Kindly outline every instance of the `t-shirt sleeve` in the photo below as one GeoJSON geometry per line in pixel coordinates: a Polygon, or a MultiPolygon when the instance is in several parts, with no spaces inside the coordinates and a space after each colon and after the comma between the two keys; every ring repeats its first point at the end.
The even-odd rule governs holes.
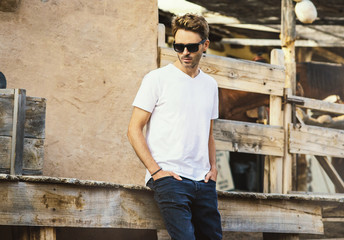
{"type": "Polygon", "coordinates": [[[217,119],[219,116],[219,104],[218,91],[218,87],[216,82],[216,86],[214,92],[214,101],[212,115],[211,119],[217,119]]]}
{"type": "Polygon", "coordinates": [[[142,109],[149,112],[152,112],[158,100],[159,96],[159,92],[158,79],[152,73],[148,73],[143,79],[141,85],[139,89],[132,105],[134,106],[142,109]]]}

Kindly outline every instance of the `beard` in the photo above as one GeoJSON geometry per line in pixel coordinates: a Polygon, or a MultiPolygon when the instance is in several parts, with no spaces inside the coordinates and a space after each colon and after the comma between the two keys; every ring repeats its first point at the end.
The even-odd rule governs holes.
{"type": "Polygon", "coordinates": [[[194,52],[194,56],[190,56],[193,54],[181,55],[178,55],[178,58],[182,66],[184,66],[186,68],[190,68],[192,69],[198,66],[199,63],[202,56],[202,52],[196,52],[195,54],[194,52]]]}

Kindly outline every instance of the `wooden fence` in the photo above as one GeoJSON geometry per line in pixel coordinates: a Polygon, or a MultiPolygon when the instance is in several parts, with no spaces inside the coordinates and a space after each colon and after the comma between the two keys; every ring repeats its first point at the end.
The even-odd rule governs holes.
{"type": "Polygon", "coordinates": [[[42,98],[28,97],[24,89],[0,89],[0,173],[9,173],[19,175],[25,174],[36,175],[42,174],[44,153],[45,123],[46,100],[42,98]]]}
{"type": "MultiPolygon", "coordinates": [[[[282,66],[269,64],[265,64],[216,56],[204,55],[199,66],[204,72],[215,78],[220,88],[244,91],[270,95],[270,125],[218,119],[214,124],[214,134],[217,150],[224,150],[247,153],[268,155],[271,157],[266,162],[268,170],[265,177],[264,192],[271,192],[286,193],[291,190],[291,163],[286,164],[286,156],[292,154],[306,154],[315,155],[338,189],[344,190],[344,184],[326,157],[330,156],[337,157],[344,157],[344,131],[301,124],[296,125],[291,123],[291,115],[287,116],[285,108],[289,105],[289,109],[297,107],[344,114],[344,105],[326,102],[292,95],[285,87],[285,72],[282,66]]],[[[172,49],[160,47],[159,51],[160,55],[159,62],[160,67],[172,63],[177,60],[176,54],[172,49]]],[[[283,57],[280,51],[274,50],[272,54],[272,61],[280,64],[283,57]]]]}

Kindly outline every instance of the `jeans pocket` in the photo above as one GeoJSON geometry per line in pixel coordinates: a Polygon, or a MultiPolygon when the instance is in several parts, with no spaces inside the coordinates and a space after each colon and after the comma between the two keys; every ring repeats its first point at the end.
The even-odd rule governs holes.
{"type": "Polygon", "coordinates": [[[155,184],[170,178],[173,178],[173,176],[166,176],[161,178],[160,178],[154,181],[153,183],[155,183],[155,184]]]}

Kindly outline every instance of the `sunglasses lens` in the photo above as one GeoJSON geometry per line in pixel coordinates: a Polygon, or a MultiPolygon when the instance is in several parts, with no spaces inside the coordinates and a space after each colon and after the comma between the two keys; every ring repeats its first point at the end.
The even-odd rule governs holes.
{"type": "Polygon", "coordinates": [[[199,48],[199,44],[189,44],[186,46],[189,52],[197,52],[199,48]]]}
{"type": "Polygon", "coordinates": [[[174,50],[177,52],[183,52],[185,47],[185,45],[183,44],[174,44],[173,47],[174,45],[174,50]]]}
{"type": "Polygon", "coordinates": [[[180,53],[184,52],[185,47],[187,48],[188,52],[192,52],[190,53],[197,52],[199,49],[199,45],[204,43],[206,41],[204,40],[203,40],[199,43],[195,43],[189,44],[183,45],[185,44],[179,44],[173,43],[173,46],[175,51],[180,53]]]}

